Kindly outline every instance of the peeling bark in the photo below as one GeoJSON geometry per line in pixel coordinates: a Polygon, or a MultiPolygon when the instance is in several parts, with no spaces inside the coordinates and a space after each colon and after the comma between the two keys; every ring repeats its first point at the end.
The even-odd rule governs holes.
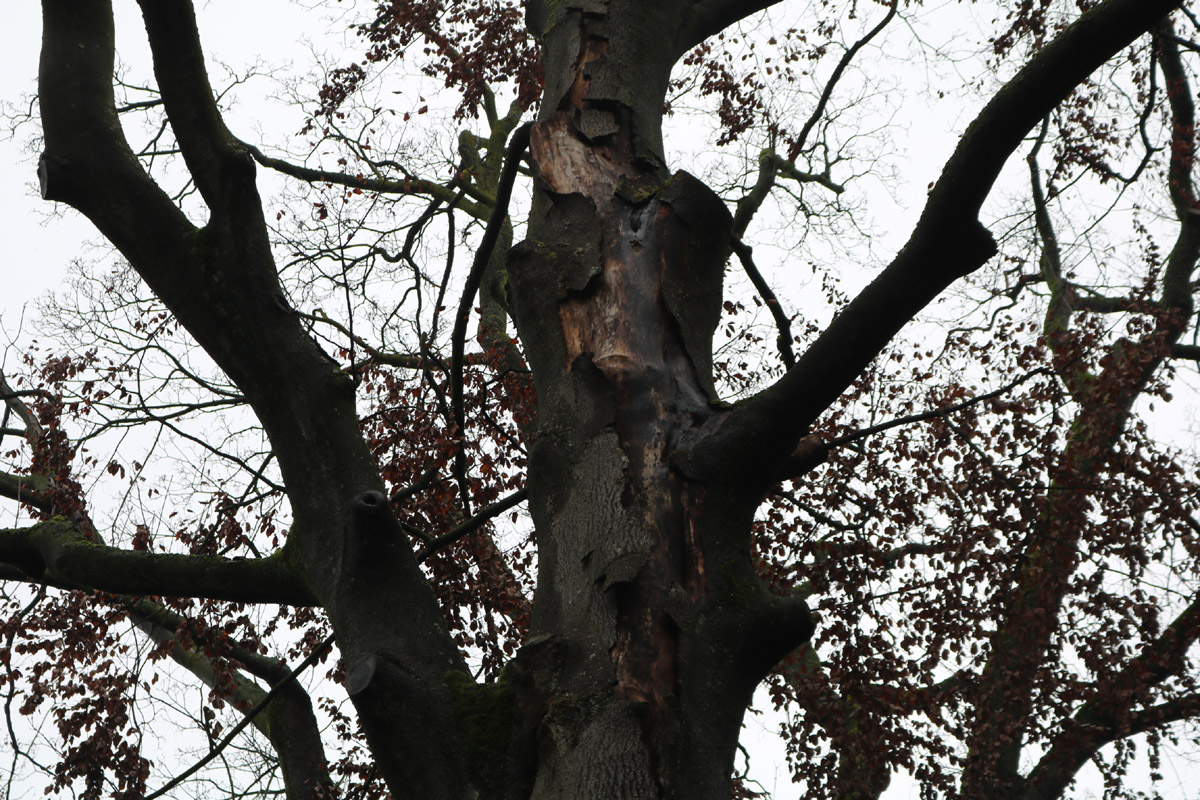
{"type": "Polygon", "coordinates": [[[509,266],[517,318],[537,388],[540,420],[531,449],[531,495],[538,532],[540,574],[531,632],[553,642],[554,658],[542,656],[530,671],[548,709],[538,731],[541,753],[533,797],[726,797],[742,714],[753,688],[777,658],[812,632],[806,608],[783,609],[763,591],[749,566],[749,525],[760,494],[735,492],[684,472],[675,457],[715,414],[710,342],[719,317],[722,274],[729,250],[730,213],[709,189],[685,172],[669,174],[661,160],[659,118],[670,65],[640,25],[617,22],[616,3],[594,4],[583,10],[559,9],[549,25],[547,108],[530,135],[537,185],[528,239],[513,250],[509,266]],[[769,619],[782,625],[756,642],[747,641],[769,619]],[[768,651],[758,660],[748,658],[747,647],[768,651]]]}

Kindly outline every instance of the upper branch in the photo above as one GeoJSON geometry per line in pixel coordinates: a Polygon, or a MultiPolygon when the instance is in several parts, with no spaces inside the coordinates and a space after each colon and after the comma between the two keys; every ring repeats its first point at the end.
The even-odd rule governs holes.
{"type": "Polygon", "coordinates": [[[45,0],[43,7],[43,45],[39,73],[39,91],[45,148],[38,169],[43,198],[68,203],[86,215],[132,262],[167,260],[173,254],[163,244],[164,239],[191,235],[193,227],[165,193],[146,174],[123,135],[116,110],[112,84],[114,57],[114,33],[111,3],[102,1],[81,3],[70,0],[45,0]]]}
{"type": "Polygon", "coordinates": [[[839,61],[824,88],[818,102],[791,146],[788,156],[791,162],[805,149],[808,137],[821,118],[836,86],[847,68],[859,51],[881,32],[896,16],[898,8],[898,0],[892,0],[887,14],[861,38],[848,48],[839,61]]]}
{"type": "Polygon", "coordinates": [[[1179,0],[1108,0],[1087,12],[1038,53],[992,99],[969,126],[929,194],[927,204],[909,240],[890,265],[841,312],[788,373],[770,387],[726,415],[716,435],[716,453],[743,452],[765,466],[763,452],[774,452],[781,458],[818,415],[832,403],[905,324],[955,280],[982,266],[997,250],[991,234],[978,220],[979,211],[1007,159],[1020,145],[1028,131],[1098,67],[1145,32],[1179,4],[1179,0]]]}
{"type": "Polygon", "coordinates": [[[1159,63],[1164,75],[1172,121],[1171,154],[1168,171],[1168,189],[1181,224],[1179,237],[1168,259],[1162,280],[1162,301],[1165,306],[1175,307],[1185,317],[1190,316],[1193,307],[1191,277],[1200,253],[1200,203],[1194,194],[1194,174],[1196,145],[1195,110],[1190,82],[1183,65],[1173,27],[1165,20],[1156,32],[1156,40],[1159,46],[1159,63]]]}
{"type": "Polygon", "coordinates": [[[254,167],[248,152],[225,126],[208,79],[193,7],[189,0],[154,0],[140,3],[153,55],[155,72],[159,82],[166,111],[186,163],[198,189],[214,214],[248,212],[262,216],[256,191],[245,192],[246,184],[253,184],[254,167]]]}
{"type": "Polygon", "coordinates": [[[738,21],[775,5],[780,0],[693,0],[686,12],[686,20],[680,32],[680,52],[684,52],[706,39],[738,21]]]}

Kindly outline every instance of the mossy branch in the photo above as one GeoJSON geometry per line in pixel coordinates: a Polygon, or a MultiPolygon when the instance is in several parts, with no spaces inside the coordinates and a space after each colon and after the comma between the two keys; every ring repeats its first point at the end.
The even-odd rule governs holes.
{"type": "Polygon", "coordinates": [[[79,525],[63,517],[56,517],[26,528],[0,530],[0,563],[14,567],[25,581],[68,589],[82,589],[132,595],[183,596],[242,602],[264,602],[294,605],[310,605],[316,602],[288,565],[282,551],[266,559],[229,559],[221,557],[144,552],[115,548],[89,540],[79,525]]]}

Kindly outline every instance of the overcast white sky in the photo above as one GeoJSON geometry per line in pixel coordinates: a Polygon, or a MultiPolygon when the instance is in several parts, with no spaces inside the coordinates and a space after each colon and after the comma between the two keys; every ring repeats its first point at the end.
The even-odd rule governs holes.
{"type": "MultiPolygon", "coordinates": [[[[71,260],[80,256],[83,242],[99,239],[90,224],[70,210],[46,219],[56,207],[39,199],[36,190],[36,143],[30,143],[40,132],[36,124],[26,124],[10,137],[5,126],[0,126],[0,275],[0,327],[11,334],[20,322],[23,308],[33,298],[61,284],[71,260]]],[[[260,55],[276,64],[297,53],[315,18],[296,13],[296,5],[286,0],[200,0],[199,7],[207,52],[236,68],[254,62],[260,55]]],[[[0,101],[23,110],[36,89],[41,27],[40,4],[29,0],[5,0],[2,14],[7,40],[0,54],[0,101]]],[[[115,0],[118,22],[118,49],[122,61],[130,65],[130,75],[135,78],[149,76],[148,58],[136,3],[132,0],[115,0]]]]}
{"type": "MultiPolygon", "coordinates": [[[[65,225],[41,226],[33,209],[42,204],[36,197],[36,156],[25,151],[27,140],[35,134],[34,126],[25,126],[11,139],[6,132],[0,132],[0,243],[0,310],[4,329],[11,331],[18,324],[23,304],[38,293],[55,285],[62,274],[62,267],[71,256],[74,248],[70,242],[87,229],[75,219],[65,225]]],[[[6,47],[0,55],[0,101],[24,109],[23,97],[35,91],[41,25],[39,4],[29,2],[7,2],[3,13],[7,37],[6,47]]]]}

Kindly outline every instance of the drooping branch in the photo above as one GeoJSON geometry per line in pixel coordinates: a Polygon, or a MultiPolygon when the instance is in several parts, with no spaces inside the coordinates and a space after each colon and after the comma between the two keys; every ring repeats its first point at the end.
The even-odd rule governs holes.
{"type": "MultiPolygon", "coordinates": [[[[330,635],[299,664],[276,681],[267,692],[246,679],[238,681],[238,693],[246,705],[243,718],[204,756],[158,789],[146,795],[146,800],[154,800],[167,794],[220,755],[252,723],[275,744],[280,757],[289,800],[322,796],[331,784],[325,765],[319,736],[307,696],[296,681],[297,677],[324,656],[334,642],[330,635]],[[294,745],[296,735],[304,736],[304,752],[297,752],[294,745]],[[297,722],[312,730],[289,730],[289,724],[295,726],[297,722]],[[303,709],[295,706],[308,704],[306,719],[303,709]],[[263,712],[268,712],[266,721],[262,721],[263,712]]],[[[207,658],[196,651],[173,645],[170,650],[171,658],[210,685],[216,685],[216,674],[207,658]]],[[[163,631],[148,623],[138,622],[152,637],[162,641],[163,631]]]]}
{"type": "Polygon", "coordinates": [[[179,641],[186,622],[182,616],[151,600],[139,598],[130,601],[126,610],[134,624],[154,641],[167,647],[168,656],[211,688],[226,692],[232,689],[231,702],[245,717],[200,762],[168,783],[159,793],[177,785],[221,753],[248,724],[252,724],[269,740],[276,751],[289,800],[299,800],[322,795],[331,782],[320,732],[309,695],[294,678],[328,650],[333,638],[327,638],[297,669],[291,669],[283,662],[225,641],[215,642],[191,632],[197,646],[185,647],[179,641]],[[229,664],[220,664],[214,650],[224,651],[247,672],[272,685],[267,692],[229,664]]]}

